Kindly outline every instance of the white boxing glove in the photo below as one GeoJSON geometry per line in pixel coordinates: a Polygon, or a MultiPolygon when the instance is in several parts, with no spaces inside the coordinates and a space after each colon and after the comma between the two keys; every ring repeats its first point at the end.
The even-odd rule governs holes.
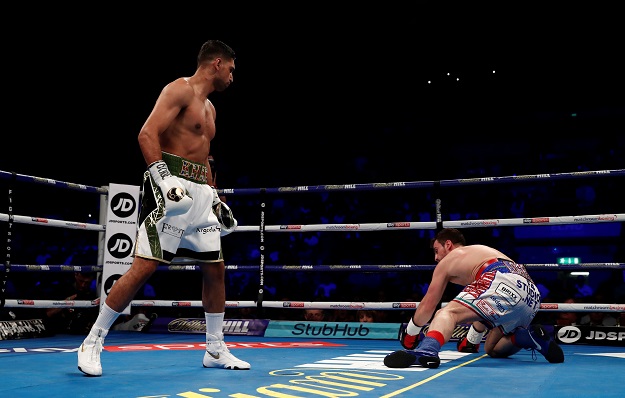
{"type": "Polygon", "coordinates": [[[237,220],[234,217],[231,210],[219,197],[217,190],[212,186],[214,196],[213,201],[212,207],[215,214],[219,222],[221,227],[221,231],[220,236],[225,236],[233,232],[236,228],[238,224],[237,220]]]}
{"type": "Polygon", "coordinates": [[[148,169],[153,179],[160,189],[164,198],[165,206],[165,214],[168,216],[176,216],[186,213],[191,207],[194,200],[186,194],[185,187],[175,178],[171,174],[166,163],[162,160],[158,160],[149,165],[148,169]]]}

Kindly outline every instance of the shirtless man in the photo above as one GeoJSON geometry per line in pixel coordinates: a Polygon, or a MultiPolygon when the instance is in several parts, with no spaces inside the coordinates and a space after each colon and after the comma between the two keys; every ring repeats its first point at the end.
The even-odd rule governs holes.
{"type": "Polygon", "coordinates": [[[538,350],[550,363],[560,363],[564,361],[563,351],[540,325],[530,325],[540,306],[541,296],[525,268],[494,248],[482,245],[466,245],[465,238],[458,229],[447,228],[440,230],[432,241],[436,264],[428,290],[418,306],[406,329],[400,331],[399,339],[405,350],[395,351],[384,358],[384,365],[393,368],[404,368],[416,364],[430,368],[437,368],[440,364],[438,353],[443,345],[449,340],[457,324],[473,322],[468,334],[457,346],[460,351],[476,352],[483,335],[489,329],[485,344],[485,352],[493,358],[505,358],[517,352],[522,348],[538,350]],[[432,316],[449,282],[465,287],[455,298],[432,316]],[[425,337],[420,329],[431,319],[428,331],[425,337]],[[467,344],[472,344],[475,350],[467,350],[467,344]]]}
{"type": "Polygon", "coordinates": [[[90,332],[78,350],[78,369],[89,376],[102,376],[100,356],[106,335],[119,314],[127,307],[140,288],[156,270],[160,263],[170,264],[175,257],[200,263],[203,284],[202,300],[206,321],[206,348],[202,366],[229,369],[250,369],[250,364],[233,356],[226,347],[222,330],[225,307],[225,271],[220,238],[236,229],[237,223],[228,207],[220,200],[213,184],[209,163],[210,144],[215,135],[216,110],[207,96],[214,91],[223,91],[232,83],[235,66],[235,52],[221,41],[209,40],[202,45],[197,58],[197,69],[192,76],[175,79],[163,88],[151,112],[138,135],[139,145],[148,168],[144,174],[142,204],[133,262],[130,268],[112,287],[90,332]]]}

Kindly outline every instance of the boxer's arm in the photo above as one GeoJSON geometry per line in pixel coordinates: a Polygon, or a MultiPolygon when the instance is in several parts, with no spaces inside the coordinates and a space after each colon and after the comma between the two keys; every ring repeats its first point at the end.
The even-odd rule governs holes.
{"type": "Polygon", "coordinates": [[[398,338],[403,347],[407,349],[414,349],[423,338],[422,328],[432,317],[443,295],[449,279],[444,264],[441,266],[442,261],[437,266],[433,274],[432,280],[425,295],[419,304],[413,316],[410,320],[406,329],[400,329],[398,338]]]}
{"type": "Polygon", "coordinates": [[[138,135],[138,143],[146,164],[149,165],[162,158],[162,150],[168,151],[168,148],[162,148],[161,144],[160,137],[175,120],[182,110],[192,101],[194,94],[193,88],[188,83],[185,79],[181,78],[170,83],[164,87],[156,101],[150,114],[144,123],[138,135]]]}
{"type": "MultiPolygon", "coordinates": [[[[217,188],[216,180],[216,176],[217,170],[216,163],[212,155],[209,155],[208,160],[210,171],[208,178],[208,184],[213,187],[217,188]]],[[[219,198],[222,202],[226,203],[226,198],[224,195],[220,195],[219,198]]]]}
{"type": "Polygon", "coordinates": [[[220,224],[221,228],[221,237],[229,234],[235,230],[238,224],[237,220],[234,217],[232,211],[226,203],[222,202],[218,194],[217,190],[213,186],[213,202],[212,206],[213,210],[220,224]]]}
{"type": "Polygon", "coordinates": [[[426,293],[422,300],[420,302],[412,318],[415,325],[423,326],[431,319],[439,303],[443,296],[444,292],[449,280],[444,262],[444,258],[436,267],[433,273],[433,276],[426,293]]]}
{"type": "Polygon", "coordinates": [[[214,212],[217,217],[221,227],[221,237],[229,234],[235,230],[238,224],[237,220],[234,217],[230,208],[225,203],[225,196],[219,196],[216,187],[216,166],[214,158],[209,155],[209,167],[211,168],[211,172],[209,176],[209,184],[213,189],[213,195],[214,195],[212,207],[214,212]]]}

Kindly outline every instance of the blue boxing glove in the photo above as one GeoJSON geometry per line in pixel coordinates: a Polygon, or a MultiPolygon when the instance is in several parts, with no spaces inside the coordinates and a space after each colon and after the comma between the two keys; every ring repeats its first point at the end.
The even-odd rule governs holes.
{"type": "Polygon", "coordinates": [[[170,172],[166,163],[162,160],[158,160],[149,165],[148,169],[154,181],[160,189],[164,199],[165,209],[165,215],[170,216],[176,216],[186,213],[191,207],[193,203],[193,199],[186,194],[186,189],[177,178],[174,178],[170,172]]]}
{"type": "Polygon", "coordinates": [[[423,327],[414,324],[412,318],[411,318],[406,329],[400,328],[398,338],[402,346],[406,349],[410,350],[414,350],[425,336],[422,330],[423,327]]]}
{"type": "Polygon", "coordinates": [[[225,236],[233,232],[236,228],[238,224],[237,220],[233,217],[232,211],[219,197],[217,190],[212,186],[214,198],[213,199],[212,208],[220,224],[221,228],[220,236],[225,236]]]}

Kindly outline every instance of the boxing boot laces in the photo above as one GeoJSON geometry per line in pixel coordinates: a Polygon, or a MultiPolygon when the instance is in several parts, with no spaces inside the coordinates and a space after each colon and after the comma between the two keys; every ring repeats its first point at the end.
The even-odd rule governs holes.
{"type": "Polygon", "coordinates": [[[529,335],[535,345],[529,349],[535,350],[542,354],[549,363],[560,363],[564,362],[564,355],[562,349],[541,325],[534,324],[529,327],[529,335]]]}
{"type": "Polygon", "coordinates": [[[97,334],[94,334],[94,331],[90,331],[78,350],[78,369],[85,374],[89,376],[102,376],[102,368],[100,360],[100,355],[103,348],[104,337],[106,336],[107,331],[101,329],[97,329],[97,334]]]}

